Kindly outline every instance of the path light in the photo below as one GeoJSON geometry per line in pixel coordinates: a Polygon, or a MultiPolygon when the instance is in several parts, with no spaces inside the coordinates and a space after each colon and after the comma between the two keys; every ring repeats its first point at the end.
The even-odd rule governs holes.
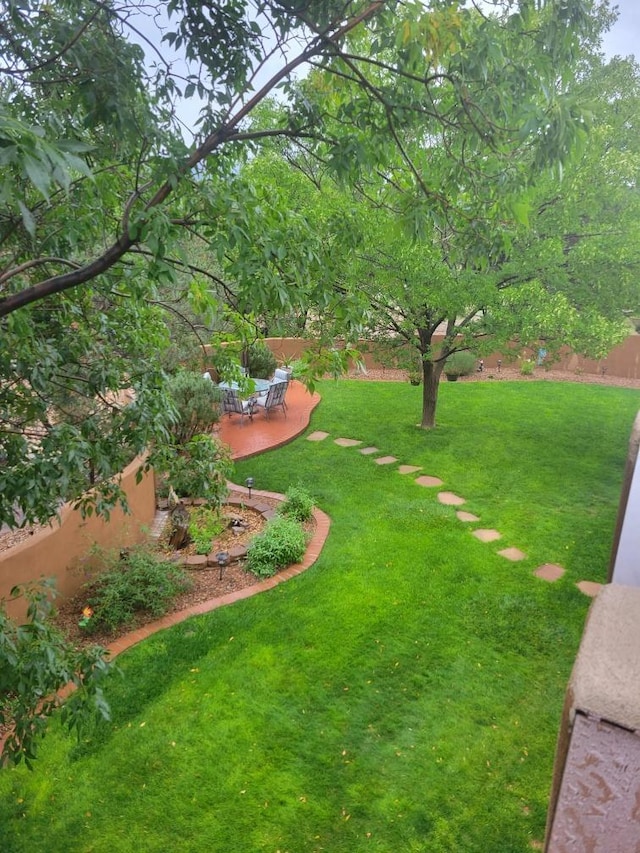
{"type": "Polygon", "coordinates": [[[220,570],[219,579],[222,580],[224,568],[228,565],[229,561],[229,553],[226,551],[221,551],[216,554],[216,559],[220,570]]]}
{"type": "Polygon", "coordinates": [[[251,491],[254,485],[254,478],[252,477],[248,477],[245,482],[245,484],[249,492],[249,497],[251,500],[251,491]]]}

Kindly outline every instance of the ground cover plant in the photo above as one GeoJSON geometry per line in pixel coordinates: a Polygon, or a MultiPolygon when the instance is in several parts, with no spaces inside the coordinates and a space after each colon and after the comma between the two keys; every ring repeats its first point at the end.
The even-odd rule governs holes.
{"type": "Polygon", "coordinates": [[[311,427],[331,434],[322,442],[299,441],[236,465],[237,482],[254,476],[256,487],[285,492],[294,471],[313,485],[314,501],[332,517],[331,533],[317,564],[303,575],[262,595],[184,623],[151,638],[117,659],[123,674],[106,683],[114,720],[77,745],[55,734],[44,743],[36,774],[18,769],[0,772],[0,823],[5,851],[270,851],[351,853],[400,851],[528,853],[543,835],[554,750],[564,692],[590,601],[574,587],[577,579],[604,581],[630,427],[640,402],[638,391],[543,382],[447,383],[442,390],[439,428],[427,434],[414,424],[418,389],[404,383],[322,383],[322,403],[314,413],[311,427]],[[500,543],[482,544],[431,491],[354,449],[335,445],[336,437],[356,438],[444,480],[446,488],[467,498],[467,508],[504,535],[500,543]],[[555,585],[538,580],[531,573],[542,562],[560,562],[568,571],[555,585]],[[515,565],[496,554],[505,544],[520,547],[529,557],[515,565]]]}

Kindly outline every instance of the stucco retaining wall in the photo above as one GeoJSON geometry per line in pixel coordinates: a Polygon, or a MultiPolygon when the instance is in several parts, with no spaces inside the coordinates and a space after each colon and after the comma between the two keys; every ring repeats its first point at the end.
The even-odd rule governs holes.
{"type": "Polygon", "coordinates": [[[108,521],[93,515],[85,519],[69,504],[64,505],[60,514],[60,523],[54,521],[52,527],[39,531],[27,540],[0,554],[0,599],[7,599],[7,613],[14,619],[21,620],[26,614],[26,604],[23,599],[9,600],[12,587],[47,577],[55,577],[58,591],[64,596],[73,596],[87,579],[85,571],[88,554],[94,544],[106,549],[118,549],[142,541],[155,516],[155,499],[154,476],[152,471],[144,475],[140,484],[135,479],[143,459],[137,457],[122,473],[121,485],[127,496],[130,511],[127,515],[119,506],[113,510],[108,521]]]}

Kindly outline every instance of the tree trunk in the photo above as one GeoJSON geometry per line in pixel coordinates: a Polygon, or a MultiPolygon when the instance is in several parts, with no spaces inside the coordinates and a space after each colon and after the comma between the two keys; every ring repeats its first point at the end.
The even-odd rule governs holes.
{"type": "Polygon", "coordinates": [[[435,419],[439,386],[441,376],[444,362],[440,361],[435,363],[426,359],[423,363],[423,391],[421,428],[428,429],[435,427],[435,419]]]}

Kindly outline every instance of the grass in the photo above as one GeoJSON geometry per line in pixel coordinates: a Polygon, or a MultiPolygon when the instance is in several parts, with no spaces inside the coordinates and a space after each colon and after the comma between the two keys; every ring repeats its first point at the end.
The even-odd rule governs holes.
{"type": "Polygon", "coordinates": [[[318,562],[309,572],[261,596],[184,623],[137,646],[119,659],[123,674],[108,685],[114,720],[77,746],[55,733],[45,741],[36,771],[6,770],[0,773],[0,821],[4,851],[134,851],[315,852],[525,853],[543,834],[556,737],[564,693],[589,602],[574,586],[579,579],[604,581],[629,433],[640,399],[638,392],[605,387],[546,383],[449,383],[442,388],[439,428],[427,434],[416,428],[420,390],[404,384],[325,382],[311,428],[330,432],[330,438],[317,444],[301,440],[237,466],[236,480],[254,476],[257,487],[284,492],[291,483],[304,483],[332,518],[332,531],[318,562]],[[480,544],[434,493],[393,469],[332,441],[341,436],[359,439],[443,479],[447,488],[467,498],[466,507],[504,535],[498,543],[480,544]],[[542,562],[560,562],[568,571],[555,585],[538,580],[531,573],[542,562]],[[528,553],[527,560],[513,565],[496,553],[511,544],[528,553]]]}

